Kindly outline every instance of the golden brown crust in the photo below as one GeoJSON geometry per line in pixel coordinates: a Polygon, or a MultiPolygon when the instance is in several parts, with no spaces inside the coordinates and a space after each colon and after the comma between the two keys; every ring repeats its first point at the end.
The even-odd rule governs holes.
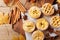
{"type": "Polygon", "coordinates": [[[51,19],[50,23],[52,27],[57,28],[59,28],[60,26],[60,16],[53,16],[51,19]]]}
{"type": "Polygon", "coordinates": [[[43,32],[42,32],[38,30],[37,30],[33,32],[32,37],[33,40],[43,40],[44,39],[44,35],[43,32]]]}
{"type": "Polygon", "coordinates": [[[46,30],[48,28],[49,24],[46,20],[47,19],[41,18],[37,20],[36,25],[37,29],[44,30],[46,30]]]}
{"type": "Polygon", "coordinates": [[[48,16],[53,14],[54,13],[54,9],[52,5],[50,3],[46,3],[42,6],[42,10],[43,14],[48,16]]]}
{"type": "Polygon", "coordinates": [[[38,6],[34,6],[30,8],[29,11],[29,15],[33,18],[39,18],[41,14],[40,8],[36,7],[38,6]]]}
{"type": "Polygon", "coordinates": [[[32,22],[28,20],[26,20],[25,22],[24,20],[23,27],[24,31],[29,32],[33,32],[35,28],[35,24],[32,22]]]}

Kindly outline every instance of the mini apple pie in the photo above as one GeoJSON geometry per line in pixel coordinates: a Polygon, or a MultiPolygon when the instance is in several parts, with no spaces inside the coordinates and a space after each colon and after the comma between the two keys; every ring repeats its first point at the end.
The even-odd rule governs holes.
{"type": "Polygon", "coordinates": [[[53,14],[54,13],[54,9],[52,5],[50,3],[46,3],[42,6],[42,10],[43,14],[48,16],[53,14]]]}
{"type": "Polygon", "coordinates": [[[35,27],[35,24],[32,22],[27,20],[26,21],[25,20],[23,24],[23,28],[26,32],[30,32],[34,31],[35,27]]]}
{"type": "Polygon", "coordinates": [[[59,28],[60,26],[60,16],[54,16],[51,18],[51,22],[50,22],[52,27],[57,28],[59,28]]]}
{"type": "Polygon", "coordinates": [[[46,30],[48,28],[49,24],[46,20],[47,19],[41,18],[37,20],[36,25],[37,29],[42,30],[46,30]]]}
{"type": "Polygon", "coordinates": [[[41,13],[40,9],[38,7],[34,6],[29,9],[29,14],[32,18],[36,18],[40,17],[41,13]]]}
{"type": "Polygon", "coordinates": [[[35,40],[44,40],[44,36],[43,32],[42,32],[38,30],[36,31],[34,31],[32,35],[32,39],[35,40]]]}

